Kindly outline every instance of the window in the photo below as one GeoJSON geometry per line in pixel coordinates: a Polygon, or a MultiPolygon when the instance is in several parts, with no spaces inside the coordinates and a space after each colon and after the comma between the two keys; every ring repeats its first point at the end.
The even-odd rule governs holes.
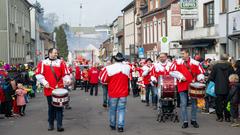
{"type": "Polygon", "coordinates": [[[153,11],[154,4],[154,0],[150,0],[149,7],[151,12],[152,9],[153,11]]]}
{"type": "Polygon", "coordinates": [[[194,20],[190,19],[186,19],[188,20],[185,20],[185,30],[193,30],[194,28],[194,20]]]}
{"type": "Polygon", "coordinates": [[[159,22],[155,21],[154,22],[154,43],[158,42],[157,41],[157,36],[158,38],[157,31],[157,23],[159,22]]]}
{"type": "Polygon", "coordinates": [[[143,39],[144,41],[143,40],[144,44],[146,44],[147,38],[146,34],[147,36],[147,25],[146,23],[143,30],[144,32],[143,33],[144,35],[142,36],[144,37],[143,39]]]}
{"type": "Polygon", "coordinates": [[[153,43],[153,25],[151,21],[150,26],[150,36],[149,34],[150,38],[150,43],[153,43]]]}
{"type": "Polygon", "coordinates": [[[221,0],[221,13],[226,13],[228,9],[228,5],[227,0],[221,0]]]}
{"type": "Polygon", "coordinates": [[[155,8],[159,8],[159,0],[156,0],[155,4],[155,8]]]}
{"type": "Polygon", "coordinates": [[[204,6],[204,25],[210,27],[208,26],[213,26],[214,24],[214,2],[209,2],[211,3],[206,3],[204,6]]]}
{"type": "Polygon", "coordinates": [[[158,40],[159,42],[162,36],[162,24],[160,19],[158,22],[158,40]]]}
{"type": "Polygon", "coordinates": [[[164,18],[162,21],[162,34],[163,38],[165,36],[167,36],[166,31],[166,23],[164,18]]]}
{"type": "Polygon", "coordinates": [[[150,35],[149,32],[149,24],[147,24],[147,35],[146,33],[147,39],[147,43],[146,41],[147,44],[150,43],[149,36],[150,35]]]}

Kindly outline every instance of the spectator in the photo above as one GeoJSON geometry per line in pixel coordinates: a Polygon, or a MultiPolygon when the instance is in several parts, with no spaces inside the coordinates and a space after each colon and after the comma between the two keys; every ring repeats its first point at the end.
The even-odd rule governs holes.
{"type": "Polygon", "coordinates": [[[240,60],[237,60],[234,66],[235,70],[235,72],[240,78],[240,60]]]}
{"type": "Polygon", "coordinates": [[[26,102],[24,97],[27,93],[27,92],[23,86],[22,83],[18,83],[17,86],[16,94],[17,96],[17,107],[18,105],[20,115],[23,116],[25,115],[26,102]]]}
{"type": "Polygon", "coordinates": [[[231,88],[228,96],[228,101],[230,101],[230,111],[232,118],[232,127],[238,127],[239,125],[238,121],[238,117],[239,113],[238,114],[238,109],[240,94],[240,87],[239,78],[237,74],[233,74],[231,75],[230,75],[229,79],[231,88]]]}
{"type": "Polygon", "coordinates": [[[230,115],[228,111],[226,110],[227,102],[227,98],[229,91],[229,81],[228,79],[230,75],[234,72],[232,65],[228,61],[228,56],[227,54],[223,54],[222,56],[221,54],[221,60],[215,63],[217,64],[213,65],[209,80],[214,82],[215,84],[216,103],[216,110],[217,120],[218,122],[222,122],[224,117],[226,122],[230,122],[230,115]],[[224,115],[223,114],[224,111],[224,115]]]}
{"type": "Polygon", "coordinates": [[[10,78],[6,78],[4,83],[3,86],[4,93],[5,97],[4,108],[5,116],[8,117],[13,117],[12,110],[12,96],[13,96],[15,92],[12,87],[10,82],[11,82],[10,78]]]}

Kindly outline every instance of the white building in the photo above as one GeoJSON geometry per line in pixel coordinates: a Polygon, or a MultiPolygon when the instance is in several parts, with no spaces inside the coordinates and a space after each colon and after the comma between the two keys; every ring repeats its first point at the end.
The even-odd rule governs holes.
{"type": "Polygon", "coordinates": [[[113,43],[114,47],[113,45],[114,49],[113,47],[114,52],[112,53],[117,54],[117,52],[123,52],[122,47],[123,49],[123,44],[121,44],[120,40],[119,42],[118,33],[121,32],[123,29],[123,18],[122,16],[118,16],[113,22],[110,27],[112,28],[112,36],[111,34],[113,43]]]}
{"type": "Polygon", "coordinates": [[[184,20],[183,25],[184,29],[183,34],[183,40],[181,41],[182,47],[182,48],[186,48],[190,50],[191,55],[194,56],[198,54],[205,58],[209,57],[212,58],[218,59],[220,55],[220,53],[224,52],[224,46],[222,47],[219,41],[219,11],[220,7],[219,4],[219,0],[198,0],[198,19],[196,20],[184,20]]]}
{"type": "Polygon", "coordinates": [[[229,0],[228,9],[227,18],[227,22],[228,20],[227,26],[228,48],[228,53],[233,57],[236,59],[240,60],[240,0],[229,0]]]}
{"type": "Polygon", "coordinates": [[[135,1],[133,1],[122,10],[123,15],[124,35],[124,51],[123,51],[126,56],[129,57],[127,56],[131,57],[131,54],[135,54],[135,52],[129,50],[134,50],[135,46],[135,12],[134,14],[135,8],[135,1]],[[129,49],[132,48],[134,49],[129,49]]]}

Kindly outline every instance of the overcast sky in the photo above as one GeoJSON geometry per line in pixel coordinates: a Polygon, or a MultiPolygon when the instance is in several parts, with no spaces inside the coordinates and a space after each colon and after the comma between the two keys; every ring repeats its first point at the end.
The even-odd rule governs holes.
{"type": "MultiPolygon", "coordinates": [[[[80,3],[83,3],[82,14],[82,26],[92,26],[102,24],[111,23],[117,16],[122,15],[121,10],[133,0],[37,0],[37,1],[41,3],[42,6],[45,10],[45,14],[50,13],[56,13],[59,17],[59,23],[61,23],[66,22],[72,26],[78,26],[80,22],[80,3]]],[[[36,0],[28,0],[32,3],[36,1],[36,0]]]]}

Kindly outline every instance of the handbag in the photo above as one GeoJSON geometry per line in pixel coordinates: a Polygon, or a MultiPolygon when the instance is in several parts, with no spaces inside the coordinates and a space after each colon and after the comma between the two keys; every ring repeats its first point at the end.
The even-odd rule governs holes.
{"type": "Polygon", "coordinates": [[[215,83],[211,81],[210,81],[206,89],[206,93],[211,96],[214,97],[216,97],[215,90],[215,83]]]}

